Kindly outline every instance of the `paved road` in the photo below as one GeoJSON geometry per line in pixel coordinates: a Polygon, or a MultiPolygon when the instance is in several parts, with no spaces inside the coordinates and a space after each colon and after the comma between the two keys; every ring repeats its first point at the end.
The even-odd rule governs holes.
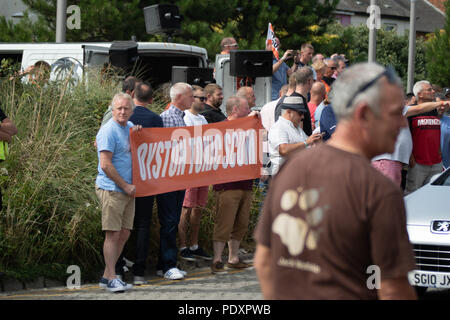
{"type": "MultiPolygon", "coordinates": [[[[112,294],[98,287],[98,284],[83,285],[80,289],[68,289],[64,287],[55,288],[5,292],[0,294],[0,301],[3,300],[190,300],[191,302],[197,300],[216,300],[220,301],[237,300],[261,300],[262,296],[254,267],[243,270],[229,271],[227,274],[217,275],[212,274],[206,263],[199,267],[183,268],[188,271],[188,275],[186,279],[179,281],[169,281],[156,276],[152,276],[146,277],[147,284],[140,286],[136,286],[132,289],[124,293],[112,294]]],[[[450,300],[450,289],[441,290],[437,289],[429,289],[422,299],[427,300],[450,300]]]]}
{"type": "Polygon", "coordinates": [[[137,286],[127,292],[114,294],[99,288],[97,284],[84,285],[79,289],[70,290],[62,287],[58,288],[10,292],[0,294],[0,300],[10,299],[19,300],[96,300],[100,299],[127,300],[239,300],[253,300],[262,299],[254,268],[243,270],[230,271],[226,274],[216,275],[212,274],[209,268],[205,267],[189,272],[186,279],[179,281],[169,281],[156,276],[146,278],[148,284],[137,286]]]}

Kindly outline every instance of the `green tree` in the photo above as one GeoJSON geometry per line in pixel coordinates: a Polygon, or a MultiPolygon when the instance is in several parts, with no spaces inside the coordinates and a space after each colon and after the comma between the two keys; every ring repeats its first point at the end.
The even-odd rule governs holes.
{"type": "MultiPolygon", "coordinates": [[[[144,18],[142,10],[144,6],[152,4],[155,1],[127,0],[68,0],[66,6],[75,5],[79,6],[81,14],[81,29],[66,30],[66,40],[70,42],[85,41],[101,41],[124,40],[130,40],[133,35],[142,41],[146,36],[144,18]]],[[[23,0],[24,3],[34,12],[45,19],[46,23],[52,31],[56,29],[56,14],[57,0],[23,0]]]]}
{"type": "MultiPolygon", "coordinates": [[[[260,0],[256,1],[240,0],[214,1],[171,0],[163,2],[175,4],[179,7],[181,14],[184,18],[181,31],[173,37],[173,41],[201,46],[206,48],[213,60],[215,53],[220,52],[220,42],[223,37],[232,36],[236,38],[239,43],[241,49],[264,49],[268,23],[271,22],[275,29],[276,35],[280,38],[283,48],[298,49],[302,43],[311,40],[311,26],[315,26],[319,34],[325,30],[325,26],[332,21],[333,11],[339,0],[304,0],[300,2],[296,0],[260,0]]],[[[81,13],[81,30],[67,30],[66,41],[98,41],[129,40],[134,34],[139,41],[160,40],[168,40],[162,35],[147,35],[145,27],[143,8],[161,2],[153,0],[70,0],[67,5],[76,5],[80,7],[81,13]]],[[[42,17],[50,30],[55,30],[56,22],[56,0],[23,0],[33,12],[42,17]]]]}
{"type": "Polygon", "coordinates": [[[10,20],[8,20],[3,16],[0,17],[0,42],[43,42],[54,41],[55,37],[54,31],[49,28],[45,20],[42,16],[39,16],[37,21],[33,22],[29,17],[27,10],[19,22],[15,24],[10,20]]]}
{"type": "Polygon", "coordinates": [[[450,0],[445,1],[446,15],[446,22],[443,30],[437,30],[428,42],[426,49],[427,71],[430,81],[441,86],[450,86],[450,61],[449,57],[450,47],[450,0]]]}

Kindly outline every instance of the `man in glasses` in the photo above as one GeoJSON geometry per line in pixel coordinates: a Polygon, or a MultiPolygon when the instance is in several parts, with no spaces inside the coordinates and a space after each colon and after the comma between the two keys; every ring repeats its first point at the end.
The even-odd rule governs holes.
{"type": "MultiPolygon", "coordinates": [[[[189,261],[195,261],[197,257],[206,260],[212,260],[212,257],[207,254],[198,244],[198,238],[203,208],[205,207],[208,199],[208,186],[202,186],[204,187],[188,188],[186,191],[183,203],[180,220],[178,228],[180,255],[182,259],[189,261]],[[190,246],[187,240],[188,227],[190,226],[191,231],[190,246]]],[[[208,124],[207,120],[200,113],[204,108],[204,102],[205,98],[203,88],[199,86],[193,85],[194,102],[192,104],[190,109],[184,111],[185,113],[184,120],[187,126],[203,125],[208,124]]]]}
{"type": "Polygon", "coordinates": [[[227,37],[223,39],[222,40],[220,44],[221,48],[221,53],[219,54],[229,54],[230,50],[238,50],[239,48],[237,41],[232,37],[227,37]]]}
{"type": "Polygon", "coordinates": [[[288,158],[272,181],[255,234],[257,245],[254,262],[264,298],[271,299],[413,299],[417,297],[407,278],[408,272],[415,269],[415,260],[406,229],[406,216],[401,190],[370,165],[370,159],[379,154],[393,151],[399,130],[408,124],[402,114],[403,104],[403,93],[400,79],[391,71],[373,63],[354,64],[342,73],[333,86],[331,100],[338,122],[336,130],[328,142],[293,154],[288,158]]]}
{"type": "Polygon", "coordinates": [[[337,61],[333,59],[326,59],[325,62],[327,66],[327,67],[323,76],[323,80],[327,85],[331,86],[335,79],[333,76],[337,69],[338,65],[337,61]]]}

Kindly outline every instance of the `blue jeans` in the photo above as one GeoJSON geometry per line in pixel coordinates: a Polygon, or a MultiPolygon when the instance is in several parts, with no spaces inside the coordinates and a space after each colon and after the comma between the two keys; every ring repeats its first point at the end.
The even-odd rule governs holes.
{"type": "Polygon", "coordinates": [[[152,219],[152,215],[153,207],[155,196],[148,196],[146,197],[139,197],[135,198],[135,208],[134,227],[134,231],[136,235],[135,262],[133,266],[133,274],[137,276],[144,276],[145,272],[148,255],[149,244],[150,240],[150,227],[152,219]]]}
{"type": "Polygon", "coordinates": [[[183,201],[184,200],[185,190],[181,190],[158,195],[157,194],[158,215],[161,228],[160,229],[160,245],[158,262],[157,267],[158,270],[163,270],[163,274],[170,269],[176,267],[178,254],[177,239],[178,226],[180,219],[183,201]]]}

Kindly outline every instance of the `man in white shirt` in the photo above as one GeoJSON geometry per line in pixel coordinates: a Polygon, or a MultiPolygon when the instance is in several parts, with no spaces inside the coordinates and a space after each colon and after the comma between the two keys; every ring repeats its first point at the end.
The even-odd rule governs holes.
{"type": "Polygon", "coordinates": [[[307,147],[320,141],[322,137],[320,133],[313,134],[309,137],[306,135],[301,126],[304,115],[307,111],[307,106],[304,105],[301,97],[295,96],[285,98],[281,106],[282,112],[280,117],[275,123],[269,131],[269,136],[268,136],[272,175],[275,175],[278,171],[286,156],[295,150],[304,149],[307,147]]]}
{"type": "MultiPolygon", "coordinates": [[[[198,238],[203,208],[205,207],[208,199],[208,186],[202,186],[204,187],[188,188],[186,191],[178,227],[178,232],[180,244],[180,255],[182,259],[189,261],[195,261],[197,257],[206,260],[212,260],[212,257],[207,254],[198,244],[198,238]],[[189,225],[191,229],[191,233],[190,245],[187,240],[188,226],[189,225]]],[[[188,126],[204,125],[208,123],[205,117],[199,113],[204,110],[204,105],[205,97],[203,88],[193,85],[193,91],[194,101],[192,104],[190,109],[183,111],[185,112],[184,121],[188,126]]]]}

